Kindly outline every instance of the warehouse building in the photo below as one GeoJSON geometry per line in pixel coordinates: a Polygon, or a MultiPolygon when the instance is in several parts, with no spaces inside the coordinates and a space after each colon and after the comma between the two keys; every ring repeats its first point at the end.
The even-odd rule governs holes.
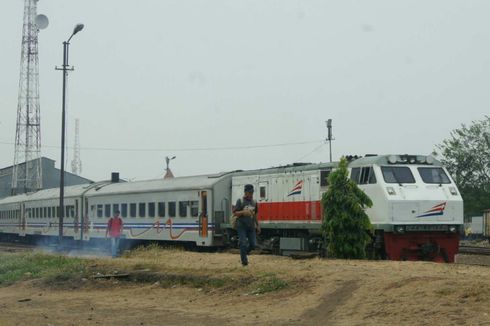
{"type": "MultiPolygon", "coordinates": [[[[60,178],[60,170],[55,167],[55,161],[45,157],[41,157],[42,175],[42,181],[43,189],[55,188],[59,188],[60,178]]],[[[0,170],[0,199],[11,195],[11,189],[13,166],[2,168],[0,170]]],[[[66,186],[81,184],[91,183],[93,181],[65,171],[65,175],[64,180],[66,186]]],[[[22,163],[20,169],[24,164],[26,163],[22,163]]]]}

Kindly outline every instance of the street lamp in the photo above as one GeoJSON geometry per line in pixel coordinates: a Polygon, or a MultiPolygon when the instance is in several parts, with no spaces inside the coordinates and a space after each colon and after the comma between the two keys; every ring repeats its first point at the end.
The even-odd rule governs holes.
{"type": "Polygon", "coordinates": [[[174,156],[170,158],[167,155],[165,159],[166,161],[166,174],[164,175],[164,179],[173,178],[174,178],[174,176],[169,167],[170,161],[176,158],[176,156],[174,156]]]}
{"type": "Polygon", "coordinates": [[[64,176],[65,170],[64,166],[65,160],[65,118],[66,96],[66,85],[67,71],[73,71],[73,67],[68,67],[68,61],[69,43],[72,37],[79,32],[84,28],[84,24],[77,24],[74,29],[71,35],[67,41],[63,42],[63,65],[61,69],[57,67],[54,69],[63,71],[62,108],[61,140],[61,159],[60,182],[60,190],[59,213],[59,245],[61,246],[62,242],[63,232],[64,206],[64,176]]]}

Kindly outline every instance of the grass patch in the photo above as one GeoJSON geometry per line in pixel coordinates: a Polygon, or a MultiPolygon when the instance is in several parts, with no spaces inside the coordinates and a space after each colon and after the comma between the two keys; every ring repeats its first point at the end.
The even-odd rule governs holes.
{"type": "Polygon", "coordinates": [[[163,254],[168,253],[174,251],[184,251],[183,245],[161,244],[153,242],[148,244],[139,246],[129,251],[125,251],[123,255],[124,258],[146,258],[159,257],[163,254]]]}
{"type": "Polygon", "coordinates": [[[69,280],[76,278],[81,279],[86,272],[86,261],[78,258],[73,258],[57,255],[51,255],[36,253],[2,253],[0,256],[0,286],[6,286],[21,280],[44,278],[46,282],[57,282],[69,280]]]}
{"type": "Polygon", "coordinates": [[[88,286],[103,286],[110,287],[125,284],[156,284],[165,288],[180,286],[196,288],[201,288],[205,290],[218,289],[226,293],[244,290],[248,293],[257,295],[281,290],[292,286],[285,280],[280,278],[274,273],[250,273],[241,269],[218,272],[214,269],[208,269],[204,268],[196,269],[181,267],[170,267],[154,263],[164,250],[168,253],[168,249],[151,246],[141,248],[131,253],[131,257],[139,259],[119,259],[115,260],[99,259],[87,259],[50,254],[34,253],[0,253],[0,287],[7,286],[19,281],[36,280],[36,284],[42,286],[73,289],[88,286]]]}
{"type": "Polygon", "coordinates": [[[435,290],[435,293],[439,295],[440,296],[446,296],[454,294],[457,291],[452,287],[445,287],[435,290]]]}
{"type": "Polygon", "coordinates": [[[210,277],[206,275],[197,275],[191,272],[170,273],[162,272],[131,272],[128,280],[139,283],[153,283],[158,282],[162,287],[185,286],[199,288],[217,288],[222,287],[230,283],[231,279],[227,277],[223,277],[219,278],[215,277],[210,277]]]}
{"type": "Polygon", "coordinates": [[[267,274],[260,275],[254,284],[253,284],[255,289],[250,293],[254,294],[262,294],[276,291],[284,289],[289,286],[288,282],[279,278],[273,273],[265,273],[267,274]]]}

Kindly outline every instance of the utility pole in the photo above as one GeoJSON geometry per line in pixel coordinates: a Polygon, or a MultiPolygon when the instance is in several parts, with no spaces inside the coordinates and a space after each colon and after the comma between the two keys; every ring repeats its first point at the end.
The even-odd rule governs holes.
{"type": "Polygon", "coordinates": [[[328,135],[326,140],[329,142],[330,161],[331,163],[332,161],[332,143],[331,143],[333,139],[332,136],[332,119],[328,119],[326,122],[327,127],[328,131],[328,135]]]}
{"type": "Polygon", "coordinates": [[[77,24],[73,30],[71,35],[67,41],[63,42],[63,65],[61,68],[57,67],[54,69],[63,71],[62,96],[62,110],[61,133],[61,154],[60,179],[59,212],[59,246],[62,247],[63,231],[63,227],[65,210],[64,201],[64,188],[65,166],[65,138],[66,94],[66,86],[68,71],[74,71],[73,67],[69,66],[69,43],[73,36],[79,32],[84,28],[84,24],[77,24]]]}

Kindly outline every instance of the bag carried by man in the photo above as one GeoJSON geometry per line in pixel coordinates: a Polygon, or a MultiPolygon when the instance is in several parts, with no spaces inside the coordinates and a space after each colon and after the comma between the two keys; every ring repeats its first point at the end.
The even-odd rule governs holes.
{"type": "MultiPolygon", "coordinates": [[[[242,210],[249,211],[249,213],[248,217],[251,217],[254,222],[255,227],[257,224],[256,216],[255,214],[255,210],[253,209],[248,209],[248,206],[244,206],[242,210]]],[[[236,230],[237,229],[238,221],[239,217],[234,214],[229,219],[232,228],[236,230]]],[[[237,206],[242,206],[242,202],[241,199],[238,199],[237,206]]],[[[252,200],[252,206],[255,207],[257,205],[255,200],[252,200]]],[[[243,215],[246,216],[248,215],[243,215]]]]}

